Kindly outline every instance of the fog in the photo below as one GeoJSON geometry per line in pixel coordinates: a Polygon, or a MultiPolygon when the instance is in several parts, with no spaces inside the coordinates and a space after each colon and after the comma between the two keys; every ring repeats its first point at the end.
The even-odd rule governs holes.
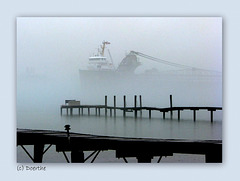
{"type": "MultiPolygon", "coordinates": [[[[17,22],[17,111],[46,111],[46,109],[59,109],[60,104],[63,104],[65,99],[76,99],[85,104],[104,104],[104,96],[109,95],[109,104],[111,104],[113,95],[117,95],[118,104],[122,105],[122,96],[127,94],[127,105],[133,105],[133,95],[143,95],[143,104],[148,106],[169,107],[169,95],[173,94],[173,102],[174,106],[222,106],[222,76],[172,76],[168,73],[152,76],[144,76],[144,71],[153,68],[157,69],[160,73],[171,69],[171,67],[164,65],[139,57],[139,61],[143,64],[136,69],[135,75],[121,75],[117,78],[113,77],[109,77],[102,79],[96,81],[96,76],[88,76],[83,78],[79,74],[79,69],[87,69],[89,56],[93,54],[101,44],[103,40],[109,41],[111,44],[107,46],[111,53],[115,67],[117,67],[125,56],[132,50],[175,63],[207,70],[222,72],[222,18],[157,18],[149,17],[145,18],[109,17],[56,18],[50,17],[36,18],[19,17],[17,22]]],[[[173,71],[179,71],[175,67],[173,71]]]]}

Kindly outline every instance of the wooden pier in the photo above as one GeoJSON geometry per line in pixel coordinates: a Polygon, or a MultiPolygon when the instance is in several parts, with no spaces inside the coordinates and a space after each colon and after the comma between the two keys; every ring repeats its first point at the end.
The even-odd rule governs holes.
{"type": "Polygon", "coordinates": [[[206,163],[222,163],[222,140],[194,140],[172,139],[135,138],[118,137],[108,136],[102,136],[86,134],[74,133],[69,132],[71,126],[67,125],[65,127],[66,131],[35,130],[23,129],[17,129],[17,146],[21,146],[34,163],[41,163],[44,155],[52,145],[56,146],[56,151],[64,154],[67,162],[78,163],[83,163],[87,160],[93,157],[92,162],[96,159],[100,151],[109,150],[115,150],[116,154],[116,158],[122,158],[126,163],[128,157],[136,157],[139,163],[150,163],[153,157],[159,157],[158,162],[160,162],[162,156],[171,156],[175,153],[192,154],[196,154],[205,155],[205,159],[206,163]],[[34,155],[30,155],[24,145],[34,145],[34,155]],[[84,151],[92,151],[92,153],[86,157],[85,156],[84,151]],[[71,152],[71,159],[68,158],[65,152],[71,152]]]}
{"type": "Polygon", "coordinates": [[[178,120],[180,120],[181,115],[181,111],[188,110],[193,111],[193,121],[196,121],[196,115],[197,111],[201,110],[205,110],[210,112],[210,119],[212,123],[214,119],[213,117],[213,113],[218,110],[222,110],[222,107],[205,107],[207,106],[199,107],[185,107],[187,106],[181,107],[173,107],[172,100],[172,95],[170,95],[170,107],[163,108],[142,106],[142,97],[140,94],[139,99],[139,106],[137,106],[137,97],[135,94],[134,99],[134,106],[128,107],[126,105],[126,97],[124,94],[123,99],[123,106],[121,107],[117,107],[116,104],[116,96],[114,96],[114,101],[113,106],[108,106],[107,96],[105,96],[105,104],[103,105],[80,105],[80,101],[76,101],[77,103],[73,102],[76,100],[70,100],[73,104],[69,104],[61,105],[60,110],[62,116],[64,108],[66,110],[66,114],[69,115],[69,109],[70,111],[70,115],[73,115],[73,111],[74,109],[78,109],[78,115],[83,114],[84,109],[88,109],[88,115],[92,114],[91,113],[91,109],[95,109],[95,115],[101,115],[101,109],[104,109],[105,113],[105,116],[108,116],[108,109],[110,113],[110,116],[112,116],[112,110],[114,110],[114,117],[116,117],[116,110],[120,110],[123,111],[123,117],[126,117],[126,112],[134,112],[134,117],[137,118],[138,116],[138,112],[140,112],[140,117],[142,117],[142,112],[143,110],[148,111],[148,116],[151,120],[152,115],[152,111],[157,111],[162,113],[162,118],[165,119],[166,117],[166,113],[170,112],[170,116],[172,120],[173,118],[173,112],[177,110],[178,120]]]}

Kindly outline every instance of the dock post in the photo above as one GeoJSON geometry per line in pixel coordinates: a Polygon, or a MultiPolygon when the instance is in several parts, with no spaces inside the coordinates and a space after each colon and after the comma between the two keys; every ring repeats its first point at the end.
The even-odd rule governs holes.
{"type": "Polygon", "coordinates": [[[205,162],[208,163],[222,163],[222,145],[218,144],[220,145],[215,145],[215,146],[209,149],[207,153],[205,153],[205,162]]]}
{"type": "Polygon", "coordinates": [[[73,115],[73,108],[70,108],[70,115],[73,115]]]}
{"type": "Polygon", "coordinates": [[[180,120],[180,110],[178,110],[178,120],[180,120]]]}
{"type": "Polygon", "coordinates": [[[62,106],[60,109],[61,115],[62,117],[62,106]]]}
{"type": "Polygon", "coordinates": [[[196,110],[193,110],[193,118],[195,122],[196,120],[196,110]]]}
{"type": "Polygon", "coordinates": [[[114,117],[116,117],[116,96],[114,94],[114,117]]]}
{"type": "Polygon", "coordinates": [[[100,107],[98,108],[99,114],[100,117],[100,107]]]}
{"type": "Polygon", "coordinates": [[[110,108],[110,117],[112,117],[112,108],[110,108]]]}
{"type": "Polygon", "coordinates": [[[71,151],[71,162],[74,163],[84,163],[84,154],[82,150],[75,150],[75,149],[71,151]]]}
{"type": "Polygon", "coordinates": [[[142,117],[142,96],[140,94],[139,98],[140,104],[140,117],[142,117]]]}
{"type": "Polygon", "coordinates": [[[43,153],[44,148],[44,144],[35,144],[34,147],[34,163],[42,163],[43,153]]]}
{"type": "Polygon", "coordinates": [[[83,114],[83,108],[82,106],[81,110],[82,116],[83,114]]]}
{"type": "Polygon", "coordinates": [[[137,95],[135,95],[134,98],[134,104],[135,112],[134,110],[135,114],[135,118],[137,118],[137,108],[136,110],[137,106],[137,95]]]}
{"type": "Polygon", "coordinates": [[[90,108],[88,106],[88,116],[90,116],[90,108]]]}
{"type": "Polygon", "coordinates": [[[67,116],[68,114],[68,108],[66,108],[67,112],[67,116]]]}
{"type": "Polygon", "coordinates": [[[165,119],[165,111],[163,111],[163,119],[165,119]]]}
{"type": "Polygon", "coordinates": [[[96,106],[95,111],[96,117],[97,115],[97,108],[96,106]]]}
{"type": "Polygon", "coordinates": [[[123,98],[124,104],[123,117],[126,117],[126,98],[125,94],[123,98]]]}
{"type": "Polygon", "coordinates": [[[211,122],[213,122],[213,110],[211,110],[211,122]]]}
{"type": "Polygon", "coordinates": [[[137,156],[138,163],[151,163],[152,156],[137,156]]]}
{"type": "Polygon", "coordinates": [[[78,113],[80,116],[80,108],[78,108],[78,113]]]}
{"type": "Polygon", "coordinates": [[[172,95],[170,95],[170,104],[171,112],[170,110],[171,118],[171,120],[173,116],[172,107],[172,95]]]}
{"type": "Polygon", "coordinates": [[[151,119],[151,109],[149,109],[149,119],[151,119]]]}
{"type": "Polygon", "coordinates": [[[105,96],[105,116],[107,116],[107,96],[105,96]]]}

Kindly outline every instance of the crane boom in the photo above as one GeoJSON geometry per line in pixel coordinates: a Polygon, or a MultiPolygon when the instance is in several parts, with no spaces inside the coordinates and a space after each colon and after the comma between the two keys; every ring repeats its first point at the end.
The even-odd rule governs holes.
{"type": "Polygon", "coordinates": [[[171,62],[157,58],[138,52],[132,51],[131,52],[137,55],[151,60],[157,62],[172,66],[174,66],[180,68],[188,68],[193,69],[194,67],[184,65],[171,62]]]}

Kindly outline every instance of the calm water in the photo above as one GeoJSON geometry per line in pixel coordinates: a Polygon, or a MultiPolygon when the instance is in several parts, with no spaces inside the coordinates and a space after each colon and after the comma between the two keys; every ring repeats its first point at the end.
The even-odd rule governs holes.
{"type": "MultiPolygon", "coordinates": [[[[162,120],[162,113],[158,112],[152,112],[152,119],[148,119],[148,112],[143,112],[142,118],[135,119],[133,113],[127,113],[125,120],[119,110],[117,118],[104,116],[104,109],[101,116],[95,116],[95,109],[91,110],[91,116],[87,116],[87,110],[85,110],[84,115],[78,115],[78,110],[75,110],[73,116],[67,116],[64,110],[62,117],[60,114],[60,105],[64,104],[64,99],[72,99],[81,100],[81,104],[104,104],[104,95],[108,95],[108,105],[113,105],[113,95],[117,95],[117,106],[122,106],[122,96],[127,94],[127,106],[133,105],[133,98],[135,94],[143,96],[143,106],[169,107],[169,94],[173,94],[173,106],[222,106],[222,84],[221,79],[200,79],[175,80],[167,81],[164,79],[138,82],[133,85],[129,81],[128,85],[119,85],[106,84],[103,88],[99,85],[95,84],[91,87],[90,85],[82,87],[79,77],[77,73],[71,76],[59,78],[52,76],[18,76],[17,87],[17,127],[31,129],[64,130],[64,125],[69,124],[72,132],[102,135],[132,137],[137,137],[187,139],[207,140],[208,139],[222,139],[222,111],[214,112],[214,122],[210,123],[210,112],[206,111],[197,111],[197,122],[192,121],[193,111],[181,111],[181,121],[177,121],[177,111],[173,116],[173,120],[170,119],[170,115],[166,113],[166,119],[162,120]]],[[[17,148],[17,158],[19,162],[31,162],[21,148],[17,148]]],[[[50,150],[50,156],[46,156],[53,162],[65,162],[56,154],[54,149],[50,150]]],[[[104,160],[108,160],[109,154],[105,154],[104,160]]]]}
{"type": "MultiPolygon", "coordinates": [[[[201,114],[206,116],[206,120],[199,120],[199,119],[195,122],[191,119],[192,115],[191,111],[182,112],[182,117],[180,121],[177,120],[177,115],[174,114],[174,118],[172,121],[169,117],[169,113],[164,121],[162,118],[162,114],[158,112],[154,114],[152,119],[147,118],[147,112],[143,113],[143,117],[135,119],[132,113],[127,113],[127,117],[125,119],[119,115],[115,118],[109,116],[105,118],[103,110],[101,116],[95,116],[95,109],[92,109],[92,115],[88,117],[86,108],[84,115],[78,115],[77,109],[76,109],[73,116],[67,115],[63,111],[63,116],[60,116],[60,110],[56,110],[55,112],[24,112],[18,114],[18,121],[17,128],[41,129],[60,130],[64,130],[64,125],[69,124],[71,125],[71,131],[75,132],[91,134],[115,136],[136,137],[170,138],[193,139],[222,139],[222,122],[216,119],[212,124],[210,121],[210,113],[206,111],[198,112],[197,113],[199,116],[201,114]],[[182,119],[185,117],[190,117],[190,119],[182,119]]],[[[221,114],[220,110],[219,112],[215,112],[215,117],[219,117],[221,114]]]]}

